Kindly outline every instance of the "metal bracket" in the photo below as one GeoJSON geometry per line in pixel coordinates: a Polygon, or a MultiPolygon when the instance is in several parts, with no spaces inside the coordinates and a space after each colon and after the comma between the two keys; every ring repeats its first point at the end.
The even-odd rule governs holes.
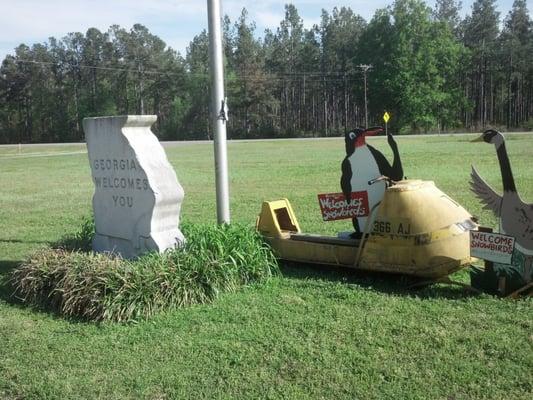
{"type": "Polygon", "coordinates": [[[218,114],[217,119],[223,121],[223,123],[227,122],[229,120],[228,115],[227,98],[226,98],[222,100],[221,101],[221,107],[218,114]]]}

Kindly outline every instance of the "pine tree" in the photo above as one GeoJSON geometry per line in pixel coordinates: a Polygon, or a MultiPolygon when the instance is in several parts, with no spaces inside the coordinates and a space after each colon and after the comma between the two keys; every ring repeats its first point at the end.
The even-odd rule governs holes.
{"type": "Polygon", "coordinates": [[[436,20],[448,24],[452,31],[456,32],[458,28],[461,21],[459,13],[462,7],[462,2],[454,0],[436,0],[433,15],[436,20]]]}
{"type": "Polygon", "coordinates": [[[464,36],[464,44],[470,50],[471,54],[469,81],[466,88],[468,95],[472,100],[474,105],[473,114],[466,121],[467,125],[471,125],[479,129],[488,125],[495,118],[495,84],[498,67],[495,62],[498,48],[497,41],[499,30],[499,13],[495,8],[495,0],[476,0],[472,6],[472,15],[466,17],[463,22],[464,36]]]}
{"type": "Polygon", "coordinates": [[[234,41],[235,50],[233,55],[233,59],[237,76],[236,85],[232,92],[233,96],[232,106],[235,111],[232,118],[235,122],[231,123],[239,137],[250,137],[252,132],[256,134],[268,128],[268,121],[272,116],[272,104],[273,100],[269,83],[269,78],[264,71],[264,54],[261,44],[254,36],[255,24],[248,22],[248,10],[243,9],[239,18],[234,27],[235,34],[234,41]]]}
{"type": "Polygon", "coordinates": [[[532,37],[532,26],[525,0],[515,0],[513,6],[505,20],[503,31],[500,38],[503,58],[505,60],[507,73],[506,80],[506,123],[508,127],[516,127],[528,120],[531,114],[531,98],[533,94],[532,89],[533,82],[531,73],[533,70],[531,64],[533,61],[532,50],[533,52],[532,37]]]}

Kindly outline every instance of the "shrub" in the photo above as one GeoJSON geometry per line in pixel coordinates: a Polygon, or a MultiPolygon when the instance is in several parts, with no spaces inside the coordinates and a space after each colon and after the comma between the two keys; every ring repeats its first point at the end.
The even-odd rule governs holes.
{"type": "Polygon", "coordinates": [[[12,279],[16,294],[25,302],[47,308],[65,316],[97,321],[133,321],[147,318],[164,310],[212,301],[222,293],[235,291],[241,286],[264,281],[278,271],[277,263],[269,247],[263,241],[259,234],[248,227],[237,225],[212,226],[187,224],[182,227],[187,240],[186,245],[181,248],[170,250],[162,254],[150,253],[135,260],[125,260],[116,256],[83,251],[90,242],[94,231],[90,222],[86,221],[79,234],[72,241],[62,241],[73,248],[49,248],[38,251],[13,272],[12,279]]]}
{"type": "Polygon", "coordinates": [[[83,219],[80,229],[73,236],[69,236],[62,238],[59,242],[54,245],[54,247],[65,249],[83,251],[87,252],[92,250],[92,242],[95,232],[95,227],[94,218],[91,216],[83,219]]]}
{"type": "Polygon", "coordinates": [[[529,118],[528,121],[526,121],[524,125],[524,129],[527,131],[529,131],[533,130],[533,118],[529,118]]]}

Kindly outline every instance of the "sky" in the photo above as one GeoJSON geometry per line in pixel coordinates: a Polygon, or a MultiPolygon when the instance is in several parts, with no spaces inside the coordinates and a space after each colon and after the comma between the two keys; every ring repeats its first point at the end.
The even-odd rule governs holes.
{"type": "MultiPolygon", "coordinates": [[[[18,0],[0,0],[0,60],[13,53],[15,47],[22,43],[29,45],[46,42],[49,36],[61,38],[70,32],[86,32],[88,28],[94,27],[106,32],[110,25],[117,24],[129,30],[134,23],[141,23],[167,43],[171,47],[185,55],[186,48],[193,37],[207,27],[207,0],[18,0]]],[[[229,15],[234,22],[244,6],[248,10],[251,20],[256,21],[258,37],[268,28],[275,30],[284,16],[284,6],[290,0],[221,0],[224,14],[229,15]]],[[[375,11],[393,3],[393,0],[355,0],[351,1],[335,0],[296,0],[292,2],[297,8],[307,28],[319,22],[322,8],[330,12],[335,7],[347,6],[367,20],[371,19],[375,11]]],[[[501,0],[496,2],[501,18],[505,17],[511,8],[513,0],[501,0]]],[[[473,0],[463,0],[462,15],[470,14],[473,0]]],[[[531,16],[533,0],[529,0],[528,5],[531,16]]],[[[435,0],[427,0],[428,5],[433,6],[435,0]]]]}

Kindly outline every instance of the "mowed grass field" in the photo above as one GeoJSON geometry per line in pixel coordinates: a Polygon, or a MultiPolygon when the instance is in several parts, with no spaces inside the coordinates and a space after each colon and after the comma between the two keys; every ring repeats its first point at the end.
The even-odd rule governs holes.
{"type": "MultiPolygon", "coordinates": [[[[485,295],[473,296],[459,288],[439,285],[417,291],[406,290],[404,278],[309,266],[282,266],[281,274],[265,285],[249,287],[209,304],[176,310],[136,324],[98,324],[65,320],[40,310],[31,309],[12,298],[6,280],[11,270],[33,251],[78,230],[83,218],[91,213],[92,182],[84,146],[41,147],[0,147],[0,399],[130,399],[217,398],[438,399],[531,399],[533,395],[533,300],[504,300],[485,295]]],[[[349,221],[322,223],[316,194],[339,191],[339,180],[345,142],[340,138],[322,140],[241,142],[228,143],[232,220],[253,226],[262,201],[289,197],[304,231],[333,234],[352,228],[349,221]]],[[[397,137],[407,177],[431,180],[478,217],[483,225],[496,227],[496,219],[482,208],[468,188],[471,163],[494,188],[501,191],[501,179],[494,146],[468,142],[473,137],[444,135],[436,137],[397,137]]],[[[181,218],[190,222],[216,223],[212,144],[173,145],[165,149],[186,192],[181,218]]],[[[533,202],[533,135],[507,135],[507,145],[518,189],[524,201],[533,202]]],[[[391,157],[385,138],[373,138],[368,141],[391,157]]],[[[469,281],[466,270],[455,274],[457,280],[469,281]]]]}

